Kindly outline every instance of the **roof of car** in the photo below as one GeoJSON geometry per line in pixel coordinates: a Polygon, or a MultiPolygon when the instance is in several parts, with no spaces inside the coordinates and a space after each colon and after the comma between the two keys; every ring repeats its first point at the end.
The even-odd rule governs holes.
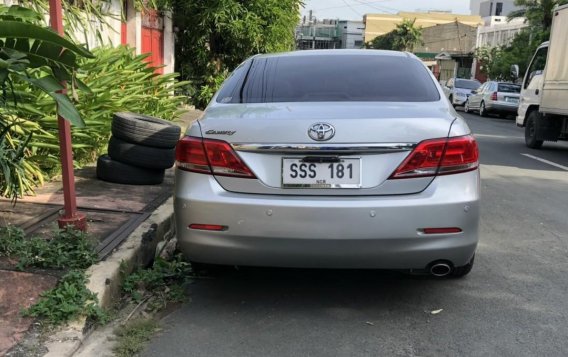
{"type": "Polygon", "coordinates": [[[409,53],[396,51],[384,50],[360,49],[331,49],[327,50],[303,50],[287,52],[264,54],[260,54],[254,58],[266,58],[298,56],[298,57],[307,56],[318,56],[341,55],[370,55],[381,56],[404,57],[412,57],[409,53]]]}

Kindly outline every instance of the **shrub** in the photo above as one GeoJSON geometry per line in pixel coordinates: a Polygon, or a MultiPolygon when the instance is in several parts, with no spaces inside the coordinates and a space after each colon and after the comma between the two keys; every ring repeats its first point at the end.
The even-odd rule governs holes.
{"type": "MultiPolygon", "coordinates": [[[[109,137],[113,112],[130,111],[158,117],[168,120],[177,119],[182,112],[179,108],[185,101],[185,97],[174,95],[175,89],[188,83],[176,81],[177,74],[160,75],[155,73],[155,68],[149,66],[145,61],[146,55],[135,55],[133,49],[122,46],[114,48],[104,47],[93,50],[95,58],[80,60],[80,68],[76,73],[76,78],[86,85],[90,90],[82,86],[71,93],[77,108],[86,125],[84,128],[73,128],[72,132],[75,166],[77,167],[94,162],[97,156],[105,152],[109,137]]],[[[17,108],[18,124],[13,128],[24,134],[30,133],[34,134],[29,144],[30,148],[25,159],[39,166],[46,175],[50,176],[59,173],[59,160],[58,129],[55,109],[47,96],[39,92],[26,87],[24,83],[15,83],[15,89],[33,98],[33,102],[17,108]]],[[[36,76],[40,73],[31,73],[36,76]]]]}

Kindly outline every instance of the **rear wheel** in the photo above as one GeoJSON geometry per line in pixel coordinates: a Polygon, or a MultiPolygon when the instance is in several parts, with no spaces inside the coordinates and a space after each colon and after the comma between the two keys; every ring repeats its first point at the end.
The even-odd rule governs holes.
{"type": "Polygon", "coordinates": [[[543,144],[543,140],[537,140],[536,135],[536,125],[538,120],[540,116],[538,111],[534,110],[529,113],[526,124],[525,129],[525,140],[526,146],[530,148],[537,149],[541,148],[543,144]]]}
{"type": "Polygon", "coordinates": [[[489,116],[488,115],[485,105],[486,104],[482,101],[480,104],[479,112],[480,116],[485,117],[489,116]]]}
{"type": "Polygon", "coordinates": [[[451,274],[451,277],[457,278],[461,278],[465,276],[471,272],[472,268],[473,268],[475,255],[471,258],[471,259],[466,265],[459,267],[454,268],[454,269],[451,274]]]}

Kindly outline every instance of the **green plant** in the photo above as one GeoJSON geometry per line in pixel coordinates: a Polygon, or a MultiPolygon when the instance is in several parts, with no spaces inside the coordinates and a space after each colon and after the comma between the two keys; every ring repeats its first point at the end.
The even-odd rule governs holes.
{"type": "Polygon", "coordinates": [[[63,80],[71,80],[71,90],[80,86],[85,92],[89,90],[74,75],[78,67],[78,57],[93,57],[90,52],[70,41],[61,37],[42,25],[42,16],[37,12],[17,6],[6,7],[2,5],[0,9],[0,162],[1,169],[0,178],[0,194],[15,199],[33,191],[35,184],[43,182],[43,177],[37,165],[27,162],[27,158],[33,153],[28,147],[33,133],[22,129],[35,126],[31,123],[23,124],[19,117],[21,112],[40,113],[33,103],[38,93],[45,97],[46,106],[50,107],[50,111],[55,112],[56,103],[62,117],[80,128],[84,123],[75,106],[66,94],[60,92],[64,87],[59,83],[63,80]]]}
{"type": "Polygon", "coordinates": [[[97,261],[97,256],[94,252],[91,244],[86,233],[73,229],[69,227],[63,230],[56,230],[52,239],[47,239],[36,237],[30,238],[26,238],[22,230],[12,226],[0,227],[0,256],[2,255],[18,259],[17,268],[22,270],[27,267],[32,267],[62,269],[85,269],[97,261]]]}
{"type": "Polygon", "coordinates": [[[72,270],[63,276],[56,287],[41,294],[41,299],[29,308],[23,311],[23,315],[41,318],[50,324],[58,325],[80,316],[85,316],[91,319],[95,322],[103,323],[108,320],[108,316],[104,312],[97,304],[97,295],[86,288],[88,280],[83,270],[72,270]]]}
{"type": "MultiPolygon", "coordinates": [[[[75,164],[79,166],[93,162],[98,155],[105,152],[110,133],[111,122],[113,113],[123,111],[131,111],[159,117],[168,120],[173,120],[184,112],[179,109],[186,97],[173,95],[179,86],[185,86],[188,82],[176,82],[176,74],[160,75],[155,73],[155,68],[149,67],[145,61],[146,55],[135,55],[133,49],[121,46],[115,48],[109,47],[101,47],[93,50],[94,58],[81,61],[80,68],[76,73],[76,78],[86,84],[91,90],[86,92],[79,90],[75,93],[79,100],[76,104],[78,111],[85,120],[86,128],[74,128],[72,134],[75,164]]],[[[28,156],[28,161],[36,163],[49,175],[57,173],[59,168],[59,155],[57,122],[54,111],[45,95],[35,91],[34,112],[20,107],[18,111],[20,125],[23,133],[33,132],[34,135],[29,145],[32,150],[28,156]],[[32,126],[36,122],[39,126],[32,126]]],[[[16,90],[24,90],[20,85],[16,90]]]]}
{"type": "Polygon", "coordinates": [[[412,52],[415,46],[422,43],[422,38],[421,27],[414,26],[416,19],[412,20],[408,19],[404,19],[401,23],[396,25],[395,29],[388,33],[377,37],[370,41],[366,45],[367,48],[378,49],[402,51],[408,51],[412,52]]]}
{"type": "Polygon", "coordinates": [[[152,319],[139,319],[133,321],[126,325],[118,327],[115,331],[117,338],[116,346],[112,349],[117,357],[128,357],[135,356],[143,350],[145,342],[149,341],[152,336],[159,328],[158,323],[152,319]]]}
{"type": "Polygon", "coordinates": [[[43,293],[37,303],[24,311],[24,315],[42,318],[49,323],[56,325],[82,315],[86,316],[97,322],[104,322],[107,317],[97,304],[97,296],[86,288],[87,279],[84,270],[97,261],[97,256],[93,251],[92,246],[85,233],[71,228],[56,231],[52,239],[46,239],[37,237],[27,238],[21,229],[11,226],[0,227],[0,256],[7,256],[18,260],[17,268],[35,267],[61,269],[71,269],[61,278],[56,287],[43,293]]]}
{"type": "Polygon", "coordinates": [[[202,109],[206,104],[206,100],[215,89],[217,84],[214,79],[225,72],[230,72],[245,59],[255,54],[292,50],[294,45],[294,29],[299,20],[299,10],[302,0],[252,0],[248,1],[232,0],[206,1],[196,0],[172,0],[174,22],[179,29],[176,45],[176,66],[183,79],[191,80],[198,95],[192,98],[193,104],[202,109]]]}
{"type": "Polygon", "coordinates": [[[123,292],[135,302],[139,303],[144,300],[148,300],[148,310],[155,311],[162,309],[169,302],[180,302],[185,299],[184,292],[185,286],[189,283],[192,276],[190,264],[184,261],[181,255],[176,255],[173,260],[169,261],[159,257],[155,260],[151,268],[147,269],[138,270],[129,275],[124,281],[122,288],[123,292]]]}

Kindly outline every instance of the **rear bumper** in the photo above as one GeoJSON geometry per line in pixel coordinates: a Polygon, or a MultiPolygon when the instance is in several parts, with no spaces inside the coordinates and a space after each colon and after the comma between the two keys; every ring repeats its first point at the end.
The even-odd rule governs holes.
{"type": "Polygon", "coordinates": [[[479,194],[479,171],[437,177],[426,190],[418,194],[399,196],[351,197],[309,197],[243,194],[228,192],[222,189],[213,177],[176,170],[175,208],[178,242],[181,250],[190,260],[206,263],[236,265],[331,268],[423,269],[432,261],[442,259],[451,261],[455,266],[465,266],[475,252],[478,240],[479,194]],[[424,235],[417,230],[429,227],[460,227],[464,232],[444,235],[424,235]],[[228,226],[226,231],[217,232],[188,229],[191,223],[214,224],[228,226]]]}
{"type": "Polygon", "coordinates": [[[452,99],[452,104],[457,106],[461,106],[465,105],[466,100],[467,102],[468,97],[459,97],[453,96],[452,99]]]}
{"type": "Polygon", "coordinates": [[[487,102],[486,107],[487,110],[492,112],[505,113],[515,113],[516,115],[518,108],[518,104],[514,103],[498,102],[487,102]]]}

